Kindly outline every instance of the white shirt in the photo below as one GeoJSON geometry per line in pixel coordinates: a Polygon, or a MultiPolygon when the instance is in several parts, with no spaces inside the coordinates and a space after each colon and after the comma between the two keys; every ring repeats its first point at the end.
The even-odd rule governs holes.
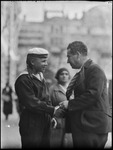
{"type": "Polygon", "coordinates": [[[43,78],[43,73],[41,72],[35,75],[33,73],[33,75],[41,81],[42,81],[44,77],[43,78]]]}

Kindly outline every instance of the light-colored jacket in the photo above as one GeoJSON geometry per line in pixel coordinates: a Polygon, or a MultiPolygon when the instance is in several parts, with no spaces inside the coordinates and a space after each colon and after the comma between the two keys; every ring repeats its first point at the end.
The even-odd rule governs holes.
{"type": "Polygon", "coordinates": [[[65,100],[67,100],[65,92],[58,83],[55,84],[50,87],[50,95],[53,107],[54,106],[55,106],[59,105],[59,103],[65,100]]]}

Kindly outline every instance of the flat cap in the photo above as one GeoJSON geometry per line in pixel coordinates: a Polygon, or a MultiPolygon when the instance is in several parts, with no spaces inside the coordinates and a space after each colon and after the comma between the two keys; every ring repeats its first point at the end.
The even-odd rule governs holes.
{"type": "Polygon", "coordinates": [[[42,48],[31,48],[33,49],[29,49],[28,54],[29,55],[35,55],[39,57],[48,57],[49,53],[46,49],[42,48]]]}

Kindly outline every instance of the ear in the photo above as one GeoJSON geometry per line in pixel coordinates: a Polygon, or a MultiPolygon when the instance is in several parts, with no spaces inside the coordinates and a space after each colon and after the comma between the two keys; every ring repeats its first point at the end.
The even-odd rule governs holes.
{"type": "Polygon", "coordinates": [[[81,52],[76,51],[78,52],[76,52],[78,56],[82,55],[79,53],[81,52]]]}
{"type": "Polygon", "coordinates": [[[31,63],[33,66],[34,64],[34,62],[32,58],[31,63]]]}
{"type": "Polygon", "coordinates": [[[81,58],[81,53],[77,51],[77,59],[80,60],[81,58]]]}

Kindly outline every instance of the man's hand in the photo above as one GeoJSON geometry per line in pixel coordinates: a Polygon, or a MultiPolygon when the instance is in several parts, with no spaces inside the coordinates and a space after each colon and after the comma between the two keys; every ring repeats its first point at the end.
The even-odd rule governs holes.
{"type": "Polygon", "coordinates": [[[66,100],[62,102],[59,103],[61,104],[59,104],[62,109],[67,109],[68,107],[68,102],[70,102],[66,100]]]}
{"type": "Polygon", "coordinates": [[[65,110],[59,106],[56,106],[54,112],[54,116],[60,118],[64,117],[65,115],[65,110]]]}
{"type": "Polygon", "coordinates": [[[60,106],[56,106],[54,110],[54,116],[55,114],[57,110],[57,108],[58,110],[60,106]]]}
{"type": "Polygon", "coordinates": [[[52,128],[56,128],[57,124],[57,122],[55,118],[52,118],[51,122],[52,126],[52,128]]]}

